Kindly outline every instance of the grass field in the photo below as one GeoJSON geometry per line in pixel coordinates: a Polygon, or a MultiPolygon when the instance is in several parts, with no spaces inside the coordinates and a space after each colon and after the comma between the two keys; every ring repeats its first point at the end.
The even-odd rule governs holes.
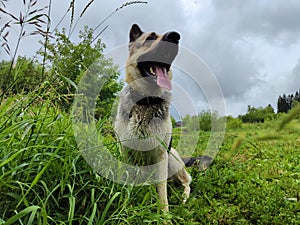
{"type": "MultiPolygon", "coordinates": [[[[186,205],[181,204],[182,188],[169,184],[170,213],[164,215],[159,209],[156,190],[153,186],[136,187],[117,184],[96,174],[79,153],[73,133],[70,115],[59,110],[51,100],[43,100],[39,98],[19,97],[14,97],[3,102],[0,106],[0,224],[161,224],[165,220],[169,224],[300,224],[300,120],[297,116],[277,132],[281,122],[285,120],[286,115],[281,115],[277,119],[263,123],[251,124],[243,124],[240,128],[227,130],[219,153],[210,167],[201,172],[194,168],[188,169],[193,177],[191,196],[186,205]]],[[[200,132],[200,137],[194,154],[198,155],[204,152],[210,132],[200,132]]],[[[180,131],[176,129],[174,134],[175,144],[180,131]]],[[[102,123],[99,122],[99,130],[102,123]]]]}

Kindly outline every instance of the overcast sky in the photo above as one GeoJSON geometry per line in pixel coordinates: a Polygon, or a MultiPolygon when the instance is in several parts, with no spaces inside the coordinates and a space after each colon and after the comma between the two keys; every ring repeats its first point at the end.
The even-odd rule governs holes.
{"type": "MultiPolygon", "coordinates": [[[[300,88],[300,24],[299,20],[300,6],[300,1],[296,0],[210,0],[180,0],[174,1],[168,0],[149,0],[147,4],[134,4],[120,9],[107,20],[99,29],[109,26],[100,37],[107,46],[106,52],[128,42],[128,31],[133,23],[138,23],[144,31],[154,31],[158,33],[175,30],[181,34],[180,46],[196,54],[210,68],[222,90],[226,106],[226,114],[230,114],[235,116],[247,112],[247,104],[257,107],[266,106],[270,103],[275,109],[278,96],[284,93],[293,93],[300,88]]],[[[103,1],[95,0],[85,14],[79,21],[71,37],[72,40],[77,41],[78,31],[85,25],[94,28],[108,15],[125,2],[120,0],[110,1],[103,1]]],[[[205,99],[206,93],[188,79],[184,80],[184,72],[174,69],[174,82],[180,83],[189,94],[198,111],[209,107],[205,99]]],[[[52,0],[52,9],[51,14],[53,28],[67,11],[70,1],[52,0]]],[[[28,37],[21,44],[19,54],[32,56],[39,46],[36,39],[28,37]]],[[[84,0],[77,0],[75,7],[75,21],[88,1],[84,0]]],[[[7,9],[15,10],[22,9],[21,0],[10,0],[7,5],[7,9]]],[[[70,17],[69,13],[59,27],[69,27],[70,17]]],[[[0,19],[0,27],[7,20],[3,15],[0,19]]],[[[7,59],[5,52],[1,51],[0,59],[7,59]]]]}

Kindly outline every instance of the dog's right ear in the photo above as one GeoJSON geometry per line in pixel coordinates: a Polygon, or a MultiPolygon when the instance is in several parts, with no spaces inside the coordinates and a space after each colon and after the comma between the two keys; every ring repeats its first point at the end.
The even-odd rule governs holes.
{"type": "Polygon", "coordinates": [[[129,38],[131,43],[132,42],[133,42],[143,34],[143,32],[137,24],[133,24],[131,28],[129,38]]]}

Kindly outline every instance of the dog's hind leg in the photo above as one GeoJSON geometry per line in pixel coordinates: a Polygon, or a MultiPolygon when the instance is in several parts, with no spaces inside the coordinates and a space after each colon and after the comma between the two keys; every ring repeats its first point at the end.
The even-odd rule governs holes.
{"type": "Polygon", "coordinates": [[[190,184],[192,179],[188,172],[186,171],[184,163],[181,159],[178,153],[175,149],[171,148],[171,150],[169,154],[169,159],[168,163],[169,175],[170,176],[176,181],[180,183],[184,188],[183,197],[183,202],[184,204],[189,197],[190,193],[190,184]]]}
{"type": "Polygon", "coordinates": [[[185,203],[189,197],[190,193],[190,186],[191,180],[192,180],[190,175],[189,175],[185,169],[186,168],[181,168],[183,169],[179,170],[175,176],[176,178],[181,184],[184,188],[183,197],[183,203],[185,203]]]}

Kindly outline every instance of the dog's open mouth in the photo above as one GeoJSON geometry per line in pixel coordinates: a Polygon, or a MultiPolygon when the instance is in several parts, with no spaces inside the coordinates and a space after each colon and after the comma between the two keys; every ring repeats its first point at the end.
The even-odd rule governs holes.
{"type": "Polygon", "coordinates": [[[151,62],[139,62],[138,64],[138,68],[139,68],[143,77],[148,77],[153,78],[156,82],[158,86],[171,90],[172,89],[172,85],[168,74],[170,68],[170,64],[151,62]]]}

